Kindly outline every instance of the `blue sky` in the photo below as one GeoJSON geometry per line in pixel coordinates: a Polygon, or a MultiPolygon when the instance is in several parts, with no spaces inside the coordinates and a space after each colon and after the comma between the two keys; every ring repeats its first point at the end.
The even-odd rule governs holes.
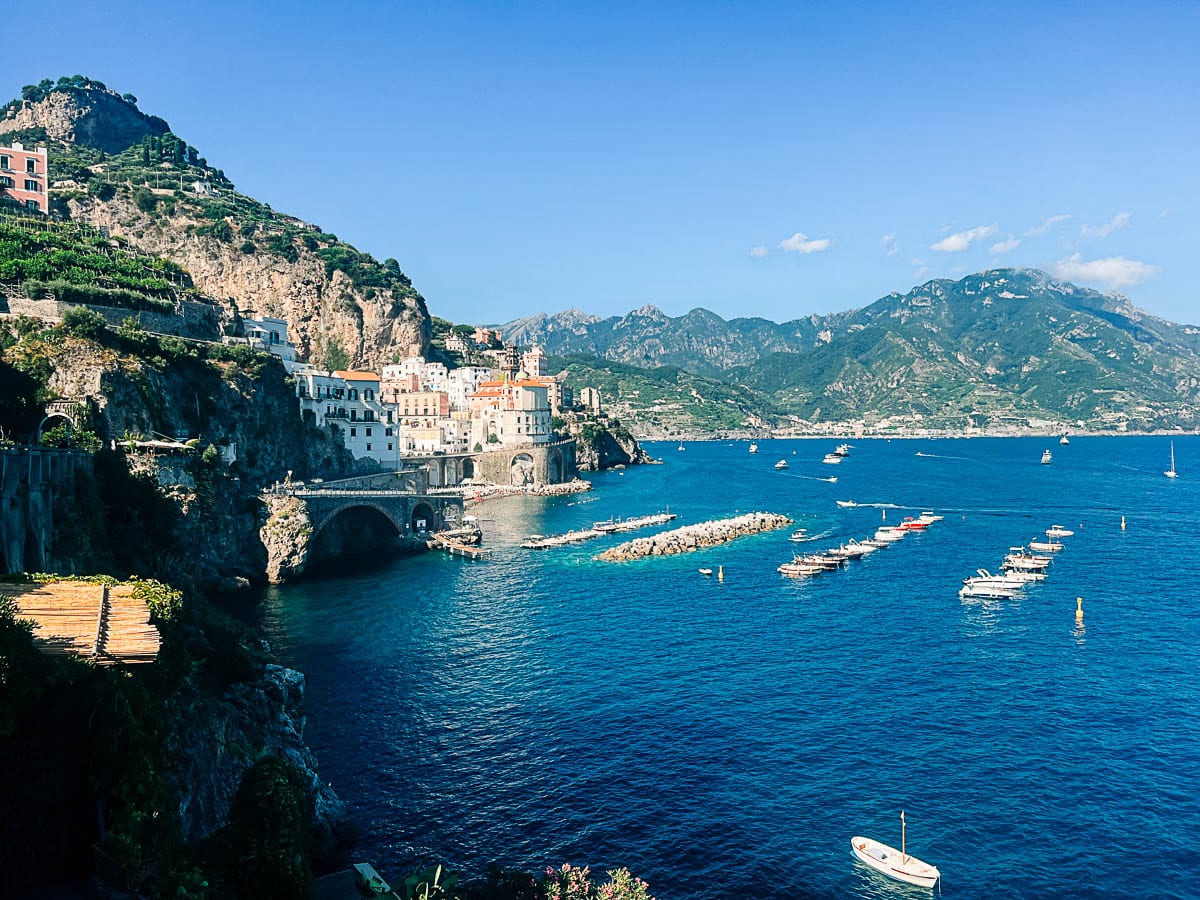
{"type": "Polygon", "coordinates": [[[572,307],[607,316],[651,302],[674,316],[700,305],[724,316],[755,315],[780,320],[862,306],[889,292],[999,265],[1036,266],[1091,286],[1119,289],[1148,311],[1177,321],[1200,322],[1194,271],[1200,252],[1200,4],[1194,3],[603,3],[330,3],[86,4],[59,0],[30,41],[8,33],[0,63],[0,95],[16,96],[23,84],[80,72],[138,96],[141,109],[164,117],[247,194],[311,221],[380,258],[396,257],[436,314],[459,322],[493,322],[572,307]]]}

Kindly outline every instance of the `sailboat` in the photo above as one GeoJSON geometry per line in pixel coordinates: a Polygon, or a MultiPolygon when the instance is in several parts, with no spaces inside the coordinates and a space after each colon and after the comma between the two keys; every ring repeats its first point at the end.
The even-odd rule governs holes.
{"type": "Polygon", "coordinates": [[[1173,442],[1172,440],[1170,447],[1171,464],[1169,469],[1164,472],[1165,476],[1171,479],[1177,478],[1177,472],[1175,468],[1174,452],[1173,447],[1173,442]]]}
{"type": "Polygon", "coordinates": [[[900,818],[902,825],[902,848],[898,851],[894,848],[868,838],[858,836],[852,837],[852,850],[858,859],[872,868],[892,878],[922,887],[933,888],[940,878],[940,872],[936,867],[906,853],[905,840],[905,817],[902,809],[900,818]]]}

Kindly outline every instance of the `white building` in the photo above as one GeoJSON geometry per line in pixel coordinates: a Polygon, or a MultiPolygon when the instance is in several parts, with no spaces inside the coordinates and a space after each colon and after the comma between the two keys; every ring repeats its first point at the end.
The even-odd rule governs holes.
{"type": "Polygon", "coordinates": [[[470,398],[472,422],[471,446],[512,448],[552,442],[551,414],[546,385],[532,381],[505,381],[485,381],[470,398]]]}
{"type": "Polygon", "coordinates": [[[372,458],[384,465],[398,465],[400,454],[400,427],[395,418],[394,410],[382,403],[379,394],[380,377],[373,373],[349,371],[324,372],[305,366],[294,372],[302,411],[312,413],[318,426],[335,425],[341,433],[345,445],[356,458],[372,458]]]}

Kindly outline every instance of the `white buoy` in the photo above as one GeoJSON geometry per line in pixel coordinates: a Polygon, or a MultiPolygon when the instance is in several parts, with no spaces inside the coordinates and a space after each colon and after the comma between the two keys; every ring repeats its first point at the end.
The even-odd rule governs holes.
{"type": "Polygon", "coordinates": [[[1075,617],[1077,624],[1082,624],[1083,620],[1082,598],[1077,596],[1077,608],[1075,617]]]}
{"type": "Polygon", "coordinates": [[[723,583],[723,566],[718,566],[718,581],[723,583]]]}
{"type": "Polygon", "coordinates": [[[1126,520],[1124,514],[1121,518],[1121,530],[1124,531],[1126,530],[1126,520]]]}

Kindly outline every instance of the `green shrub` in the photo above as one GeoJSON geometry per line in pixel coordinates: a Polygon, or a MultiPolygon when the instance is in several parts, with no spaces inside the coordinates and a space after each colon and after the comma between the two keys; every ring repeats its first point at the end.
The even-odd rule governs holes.
{"type": "Polygon", "coordinates": [[[106,321],[101,315],[90,309],[75,307],[63,312],[61,322],[62,329],[72,335],[92,340],[97,340],[106,329],[106,321]]]}
{"type": "Polygon", "coordinates": [[[138,209],[146,213],[154,213],[158,204],[158,198],[149,190],[145,188],[136,188],[133,194],[134,202],[138,209]]]}
{"type": "Polygon", "coordinates": [[[241,252],[248,255],[252,255],[256,252],[257,248],[253,241],[247,240],[242,243],[240,247],[241,252]]]}

